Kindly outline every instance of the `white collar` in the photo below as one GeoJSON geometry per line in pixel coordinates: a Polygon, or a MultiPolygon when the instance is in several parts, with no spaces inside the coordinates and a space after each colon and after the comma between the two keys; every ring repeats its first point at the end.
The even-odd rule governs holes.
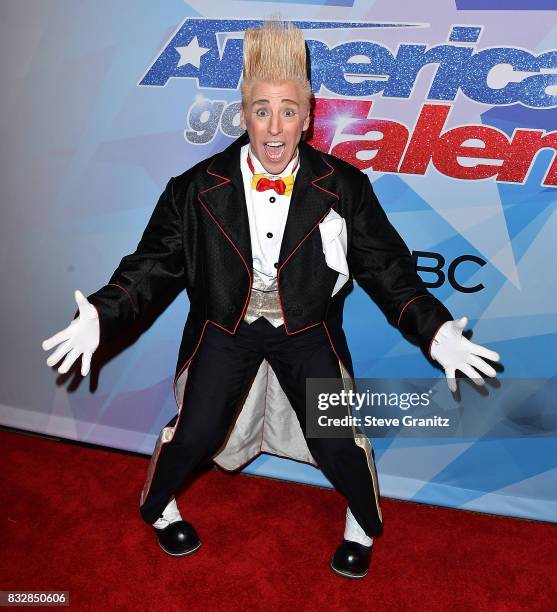
{"type": "Polygon", "coordinates": [[[277,175],[269,173],[263,166],[259,160],[255,155],[249,144],[246,146],[247,151],[245,155],[246,159],[247,159],[248,152],[251,159],[255,170],[255,174],[264,174],[271,177],[278,177],[283,178],[292,174],[293,174],[293,169],[297,166],[297,170],[299,167],[299,150],[297,149],[293,159],[289,162],[285,168],[281,173],[277,175]]]}

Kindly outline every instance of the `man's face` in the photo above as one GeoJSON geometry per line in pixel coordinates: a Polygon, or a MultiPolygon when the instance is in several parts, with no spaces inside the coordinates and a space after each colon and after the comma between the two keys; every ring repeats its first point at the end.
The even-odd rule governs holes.
{"type": "Polygon", "coordinates": [[[301,86],[296,81],[254,81],[248,88],[245,103],[241,110],[241,124],[248,132],[252,151],[269,174],[280,174],[285,168],[294,156],[303,131],[310,126],[309,105],[303,95],[301,86]]]}

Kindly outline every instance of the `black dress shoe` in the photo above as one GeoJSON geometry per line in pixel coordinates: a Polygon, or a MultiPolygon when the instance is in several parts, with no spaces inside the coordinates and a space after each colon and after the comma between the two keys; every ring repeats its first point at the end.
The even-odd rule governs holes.
{"type": "Polygon", "coordinates": [[[371,548],[352,541],[344,540],[337,549],[331,562],[331,569],[338,574],[350,578],[362,578],[367,575],[371,559],[371,548]]]}
{"type": "Polygon", "coordinates": [[[163,529],[154,529],[160,546],[164,552],[172,556],[181,556],[193,553],[202,545],[195,530],[192,525],[185,521],[180,520],[172,523],[163,529]]]}

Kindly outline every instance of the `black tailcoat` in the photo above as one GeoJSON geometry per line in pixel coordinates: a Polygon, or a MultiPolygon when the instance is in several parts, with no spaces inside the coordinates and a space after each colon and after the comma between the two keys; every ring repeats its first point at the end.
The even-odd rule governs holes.
{"type": "MultiPolygon", "coordinates": [[[[240,163],[240,148],[249,141],[245,133],[225,150],[199,163],[181,175],[171,179],[159,200],[135,252],[123,258],[107,285],[88,297],[99,313],[101,325],[101,342],[108,342],[128,323],[141,316],[164,294],[186,290],[190,303],[190,309],[183,333],[176,370],[175,393],[180,410],[178,382],[202,339],[205,325],[213,323],[233,335],[242,320],[248,304],[253,275],[250,233],[240,163]]],[[[378,305],[390,323],[396,326],[405,337],[428,352],[431,340],[442,323],[452,319],[451,314],[426,288],[417,273],[408,249],[385,215],[365,174],[343,161],[300,142],[300,168],[296,177],[277,266],[279,296],[287,334],[296,334],[321,323],[326,326],[339,359],[353,377],[352,365],[342,326],[343,303],[352,286],[352,278],[335,296],[331,296],[338,274],[327,266],[318,225],[333,208],[345,220],[347,232],[347,260],[351,276],[378,305]]]]}

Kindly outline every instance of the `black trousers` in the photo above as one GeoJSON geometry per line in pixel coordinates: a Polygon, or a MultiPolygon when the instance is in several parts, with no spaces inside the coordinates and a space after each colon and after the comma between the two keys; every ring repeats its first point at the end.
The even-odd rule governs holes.
{"type": "MultiPolygon", "coordinates": [[[[242,322],[234,336],[209,323],[204,338],[189,367],[183,404],[177,427],[172,440],[162,445],[148,493],[140,509],[141,517],[150,524],[157,520],[172,496],[185,479],[214,456],[223,444],[235,418],[238,407],[247,393],[263,359],[267,359],[295,412],[305,436],[305,402],[306,378],[335,378],[340,380],[339,364],[324,327],[320,325],[291,336],[287,335],[283,325],[276,329],[264,317],[250,324],[242,322]]],[[[321,470],[339,492],[344,495],[355,518],[369,536],[379,535],[382,526],[377,479],[372,454],[356,444],[353,437],[328,439],[306,437],[308,448],[321,470]]]]}

